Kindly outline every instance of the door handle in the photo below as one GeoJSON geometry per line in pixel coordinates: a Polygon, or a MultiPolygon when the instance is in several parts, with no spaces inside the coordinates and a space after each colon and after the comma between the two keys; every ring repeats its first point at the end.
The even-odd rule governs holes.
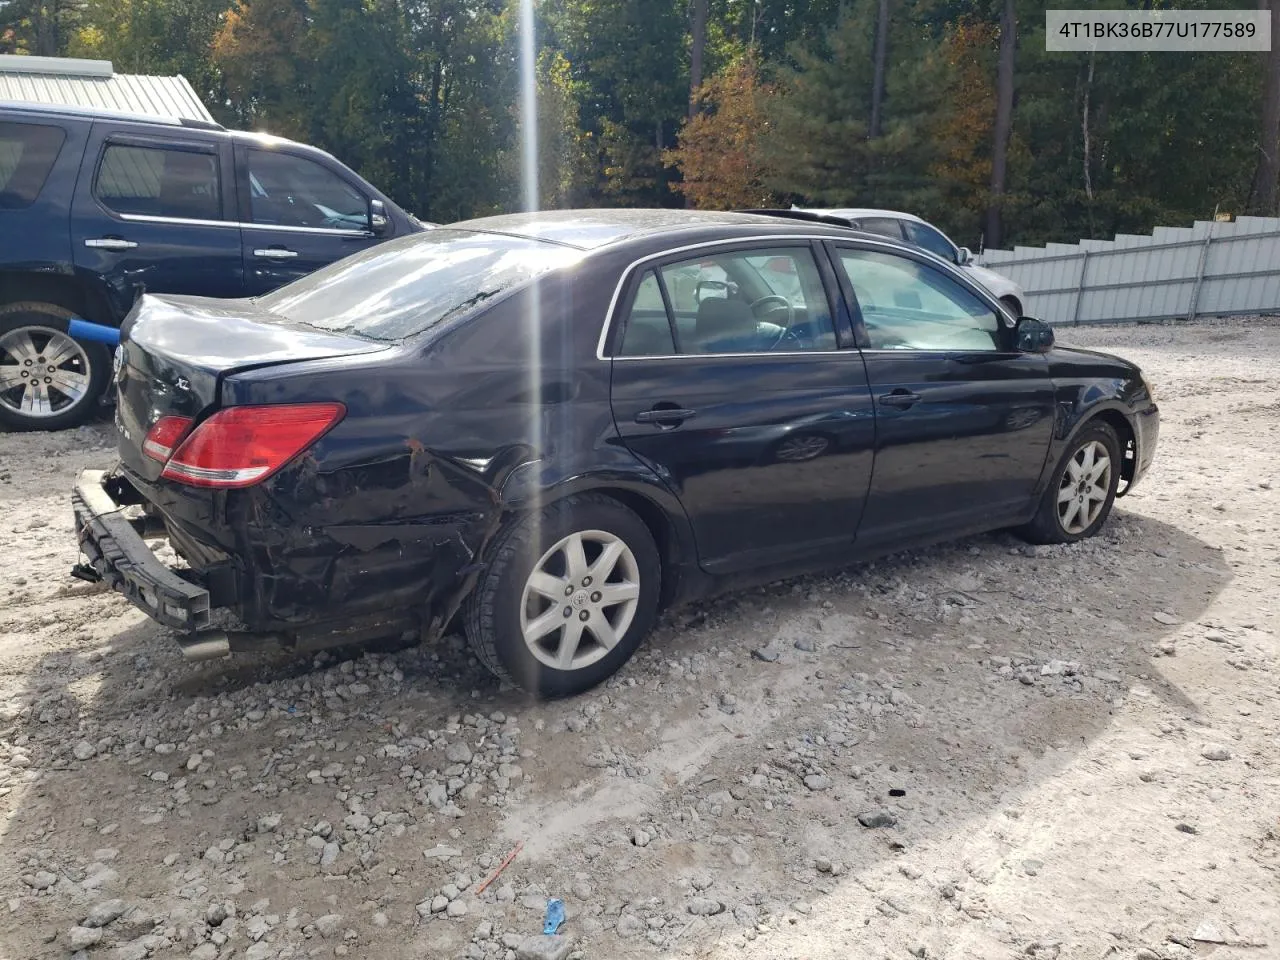
{"type": "Polygon", "coordinates": [[[139,245],[135,242],[116,237],[106,237],[104,238],[92,238],[84,240],[84,245],[88,248],[112,250],[117,251],[132,249],[139,245]]]}
{"type": "Polygon", "coordinates": [[[898,390],[885,395],[881,395],[878,399],[880,404],[886,406],[902,408],[907,408],[921,401],[922,397],[918,394],[903,390],[898,390]]]}
{"type": "Polygon", "coordinates": [[[637,424],[657,424],[663,426],[676,426],[684,421],[696,417],[696,411],[672,406],[670,407],[658,407],[637,413],[634,419],[637,424]]]}
{"type": "Polygon", "coordinates": [[[256,257],[274,259],[286,259],[298,257],[298,252],[286,248],[272,247],[273,248],[255,249],[253,252],[256,257]]]}

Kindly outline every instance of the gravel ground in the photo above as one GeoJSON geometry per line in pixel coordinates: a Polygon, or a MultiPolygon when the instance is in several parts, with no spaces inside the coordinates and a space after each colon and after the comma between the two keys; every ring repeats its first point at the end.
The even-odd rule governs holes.
{"type": "Polygon", "coordinates": [[[434,647],[297,660],[271,656],[186,665],[169,637],[118,597],[67,577],[76,554],[67,493],[78,469],[111,461],[109,426],[53,435],[0,435],[0,831],[0,959],[58,958],[509,958],[522,957],[837,958],[1255,958],[1280,956],[1280,812],[1276,445],[1280,440],[1280,322],[1252,319],[1189,326],[1062,330],[1061,340],[1115,351],[1139,361],[1158,385],[1165,424],[1156,467],[1092,543],[1033,549],[1002,533],[775,586],[669,615],[639,656],[608,685],[574,700],[541,705],[490,680],[454,637],[434,647]],[[564,943],[536,942],[550,896],[564,900],[564,943]],[[479,886],[519,843],[521,852],[485,891],[479,886]]]}

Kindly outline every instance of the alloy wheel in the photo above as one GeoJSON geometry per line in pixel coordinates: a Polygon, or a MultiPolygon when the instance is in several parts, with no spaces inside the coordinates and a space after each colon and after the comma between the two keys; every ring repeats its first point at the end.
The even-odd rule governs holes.
{"type": "Polygon", "coordinates": [[[1105,445],[1093,439],[1082,445],[1068,462],[1062,477],[1057,497],[1058,519],[1064,532],[1070,535],[1077,535],[1088,529],[1097,519],[1105,505],[1110,491],[1112,475],[1112,461],[1105,445]]]}
{"type": "Polygon", "coordinates": [[[29,418],[49,418],[65,412],[81,403],[90,389],[90,364],[86,352],[73,338],[53,328],[41,326],[25,326],[0,335],[0,404],[9,410],[29,418]]]}
{"type": "Polygon", "coordinates": [[[563,672],[590,666],[608,654],[625,634],[636,616],[640,595],[640,568],[634,553],[621,538],[607,531],[591,530],[570,534],[548,549],[535,565],[526,582],[520,603],[520,626],[527,648],[539,662],[563,672]]]}

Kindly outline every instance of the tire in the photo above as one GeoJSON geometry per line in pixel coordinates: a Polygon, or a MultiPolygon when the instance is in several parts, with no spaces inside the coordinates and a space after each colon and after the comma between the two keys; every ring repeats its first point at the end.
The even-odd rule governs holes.
{"type": "Polygon", "coordinates": [[[1015,318],[1021,318],[1023,314],[1022,306],[1016,298],[1011,295],[1007,295],[1000,298],[1000,302],[1008,309],[1015,318]]]}
{"type": "Polygon", "coordinates": [[[478,659],[500,678],[544,698],[571,696],[592,688],[616,672],[633,654],[652,628],[658,612],[662,570],[658,550],[646,525],[634,512],[610,498],[592,493],[568,497],[507,525],[492,546],[492,561],[480,578],[465,607],[465,633],[478,659]],[[616,556],[608,571],[600,571],[612,596],[627,597],[610,604],[595,580],[585,582],[606,547],[616,556]],[[575,632],[580,638],[573,661],[566,667],[556,654],[569,648],[561,643],[575,632]],[[569,566],[573,537],[585,545],[574,568],[569,566]],[[596,631],[615,637],[611,646],[601,643],[596,631]],[[546,630],[539,638],[526,642],[526,630],[536,636],[539,629],[546,630]],[[535,587],[535,569],[541,574],[535,587]]]}
{"type": "Polygon", "coordinates": [[[0,306],[0,424],[17,431],[59,430],[81,424],[94,415],[111,373],[111,355],[103,344],[75,341],[67,335],[69,321],[77,315],[66,308],[50,303],[27,301],[0,306]],[[45,358],[40,352],[54,345],[63,351],[66,359],[44,366],[46,384],[40,385],[37,400],[43,409],[23,409],[31,403],[33,388],[25,386],[19,378],[26,368],[37,369],[45,358]],[[58,382],[68,389],[59,391],[58,382]]]}
{"type": "Polygon", "coordinates": [[[1025,539],[1038,544],[1072,543],[1095,535],[1107,521],[1114,504],[1122,465],[1120,444],[1114,430],[1105,423],[1094,421],[1085,425],[1071,442],[1067,452],[1057,466],[1043,496],[1036,517],[1019,532],[1025,539]],[[1072,474],[1073,464],[1076,471],[1083,471],[1090,462],[1096,470],[1100,451],[1105,452],[1109,465],[1104,484],[1101,477],[1086,490],[1072,474]],[[1075,493],[1092,493],[1085,503],[1075,493]],[[1081,519],[1081,510],[1089,510],[1092,516],[1081,519]],[[1071,499],[1061,500],[1069,491],[1071,499]],[[1070,507],[1074,501],[1076,507],[1074,513],[1070,507]]]}

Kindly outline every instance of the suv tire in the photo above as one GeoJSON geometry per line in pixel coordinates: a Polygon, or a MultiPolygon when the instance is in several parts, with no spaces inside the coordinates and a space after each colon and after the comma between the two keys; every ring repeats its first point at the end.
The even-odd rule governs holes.
{"type": "Polygon", "coordinates": [[[68,335],[69,322],[77,316],[74,312],[56,304],[32,301],[23,301],[0,306],[0,424],[17,431],[58,430],[82,424],[94,414],[111,372],[111,354],[103,344],[78,341],[68,335]],[[45,355],[49,349],[57,350],[54,355],[45,355]],[[24,373],[40,373],[39,378],[24,373]]]}

